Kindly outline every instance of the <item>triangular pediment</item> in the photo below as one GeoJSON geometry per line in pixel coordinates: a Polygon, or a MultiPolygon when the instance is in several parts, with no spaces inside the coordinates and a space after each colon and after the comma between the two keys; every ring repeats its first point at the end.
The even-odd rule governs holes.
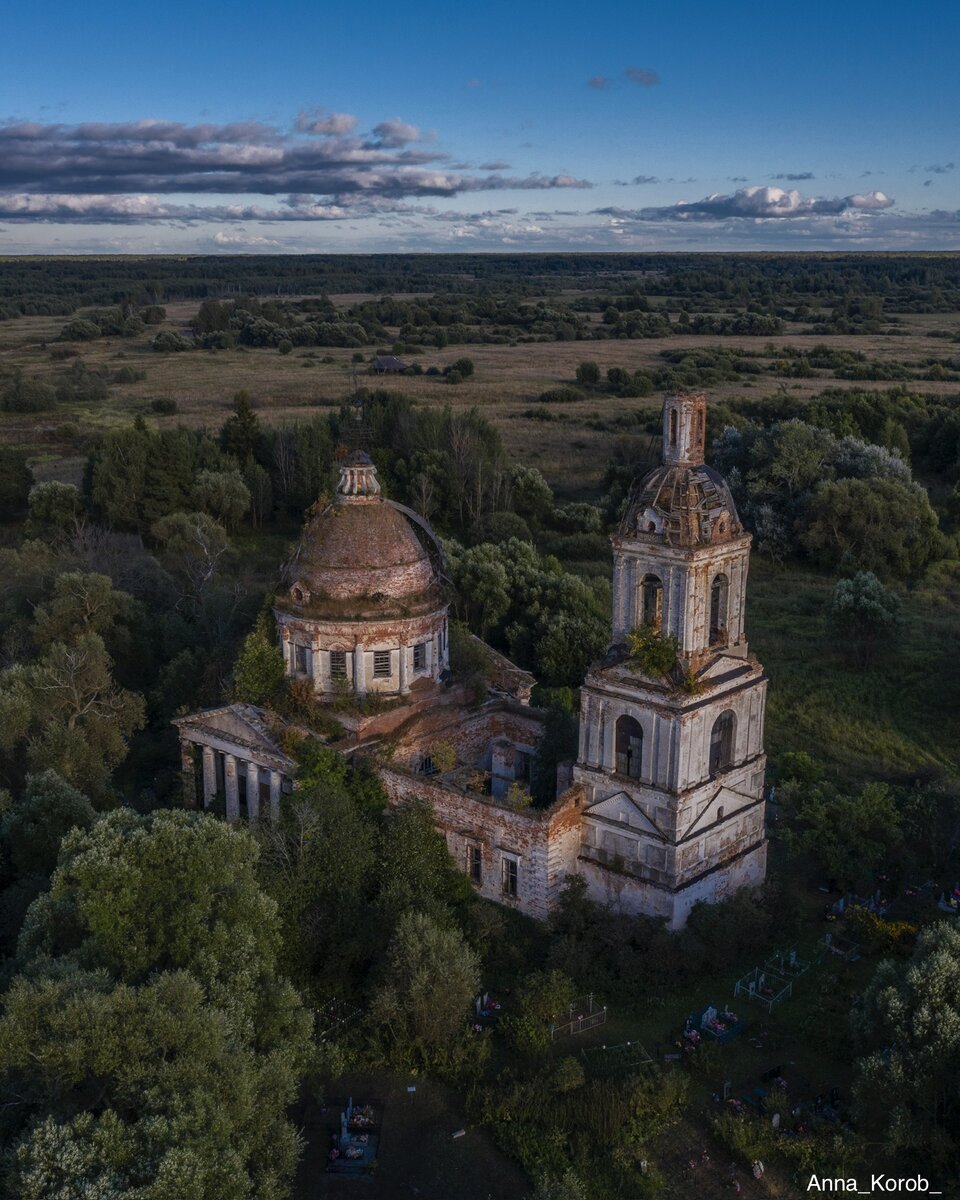
{"type": "Polygon", "coordinates": [[[737,812],[756,803],[756,798],[735,791],[722,785],[703,806],[692,822],[683,833],[684,838],[721,820],[725,820],[737,812]],[[721,808],[723,812],[723,817],[718,816],[721,808]]]}
{"type": "Polygon", "coordinates": [[[719,654],[697,674],[697,679],[705,681],[723,677],[738,669],[743,669],[748,665],[743,657],[729,654],[719,654]]]}
{"type": "Polygon", "coordinates": [[[612,824],[661,837],[662,833],[630,795],[626,791],[621,791],[588,807],[585,811],[585,817],[596,817],[612,824]]]}
{"type": "Polygon", "coordinates": [[[243,704],[234,704],[213,709],[202,710],[174,720],[174,724],[184,732],[190,731],[212,737],[220,741],[274,758],[290,761],[266,723],[262,711],[251,705],[243,704]]]}

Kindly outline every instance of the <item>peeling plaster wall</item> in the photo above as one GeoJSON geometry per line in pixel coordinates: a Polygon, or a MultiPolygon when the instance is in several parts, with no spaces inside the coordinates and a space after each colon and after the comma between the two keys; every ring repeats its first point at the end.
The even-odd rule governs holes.
{"type": "Polygon", "coordinates": [[[468,848],[481,848],[482,873],[480,883],[473,883],[480,895],[539,919],[547,918],[569,874],[576,873],[581,809],[580,789],[572,789],[547,810],[511,810],[488,799],[467,795],[435,780],[386,765],[379,772],[391,804],[398,807],[418,801],[428,804],[458,868],[469,874],[468,848]],[[503,858],[517,860],[517,897],[503,893],[503,858]]]}

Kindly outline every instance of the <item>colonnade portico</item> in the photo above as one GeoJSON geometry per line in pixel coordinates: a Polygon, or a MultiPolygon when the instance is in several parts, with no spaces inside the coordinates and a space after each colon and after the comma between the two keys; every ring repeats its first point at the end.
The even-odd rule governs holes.
{"type": "MultiPolygon", "coordinates": [[[[223,756],[223,786],[226,802],[226,814],[228,821],[240,820],[240,778],[245,778],[244,797],[248,819],[252,822],[257,820],[261,814],[261,784],[269,783],[269,816],[275,820],[279,817],[279,808],[284,772],[228,752],[221,752],[223,756]]],[[[203,791],[202,802],[204,808],[208,808],[216,798],[219,789],[216,758],[217,750],[209,744],[202,744],[202,758],[203,791]]]]}
{"type": "Polygon", "coordinates": [[[221,791],[225,799],[225,816],[233,823],[244,816],[251,822],[268,815],[275,820],[279,817],[280,796],[287,789],[295,771],[295,764],[276,742],[262,712],[254,706],[241,704],[203,711],[174,721],[179,730],[186,802],[191,806],[208,809],[221,791]],[[197,756],[201,767],[198,780],[194,770],[197,756]]]}

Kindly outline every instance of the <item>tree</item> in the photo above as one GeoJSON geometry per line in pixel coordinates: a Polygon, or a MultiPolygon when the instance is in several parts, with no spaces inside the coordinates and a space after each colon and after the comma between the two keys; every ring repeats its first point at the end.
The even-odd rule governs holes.
{"type": "Polygon", "coordinates": [[[960,931],[942,922],[922,931],[911,959],[904,964],[885,960],[877,968],[858,1008],[851,1013],[851,1033],[859,1052],[854,1098],[858,1122],[867,1134],[882,1142],[898,1162],[915,1162],[926,1169],[945,1169],[960,1162],[960,931]]]}
{"type": "Polygon", "coordinates": [[[119,627],[128,626],[133,618],[133,600],[127,593],[115,590],[109,575],[71,571],[59,575],[54,584],[53,596],[46,604],[36,607],[34,619],[34,637],[39,646],[46,646],[54,642],[72,643],[85,634],[96,633],[106,640],[117,633],[119,627]]]}
{"type": "Polygon", "coordinates": [[[551,515],[554,505],[553,493],[548,483],[538,469],[518,464],[511,469],[510,476],[512,507],[526,521],[532,525],[539,525],[551,515]]]}
{"type": "Polygon", "coordinates": [[[840,887],[868,891],[875,885],[876,873],[891,866],[902,839],[901,820],[895,796],[890,786],[876,782],[866,783],[858,794],[837,793],[829,784],[786,781],[780,788],[781,801],[791,814],[791,826],[786,835],[787,844],[796,852],[811,854],[828,879],[836,882],[840,887]]]}
{"type": "Polygon", "coordinates": [[[79,489],[74,485],[53,480],[34,485],[30,490],[28,501],[29,513],[24,533],[27,537],[40,539],[53,543],[61,542],[73,532],[83,512],[83,503],[79,489]]]}
{"type": "Polygon", "coordinates": [[[600,383],[601,374],[599,366],[596,362],[589,361],[585,361],[580,363],[576,369],[576,379],[578,384],[590,387],[595,386],[600,383]]]}
{"type": "Polygon", "coordinates": [[[32,473],[27,463],[27,454],[10,446],[0,446],[0,514],[4,520],[17,517],[26,510],[33,479],[32,473]]]}
{"type": "Polygon", "coordinates": [[[62,837],[73,828],[88,829],[93,823],[96,813],[88,798],[49,768],[38,773],[27,775],[23,795],[0,817],[0,837],[6,865],[18,876],[50,877],[56,866],[62,837]]]}
{"type": "Polygon", "coordinates": [[[382,979],[372,997],[371,1018],[398,1052],[426,1065],[455,1051],[465,1034],[470,1006],[479,986],[479,960],[456,930],[443,927],[424,913],[408,912],[401,917],[388,949],[382,979]]]}
{"type": "Polygon", "coordinates": [[[205,512],[223,524],[228,531],[235,532],[242,518],[250,508],[251,494],[238,470],[223,471],[201,470],[195,476],[192,493],[192,500],[197,509],[205,512]]]}
{"type": "Polygon", "coordinates": [[[939,529],[936,515],[925,492],[917,485],[907,486],[889,479],[847,480],[823,483],[811,499],[801,523],[800,539],[807,552],[818,565],[828,570],[857,569],[874,573],[881,577],[916,578],[922,574],[927,565],[945,553],[945,540],[939,529]]]}
{"type": "Polygon", "coordinates": [[[425,806],[417,805],[389,812],[382,826],[379,847],[380,903],[381,909],[392,917],[409,909],[427,909],[439,914],[449,915],[450,910],[460,907],[472,898],[472,890],[463,873],[455,869],[444,837],[437,831],[430,812],[425,806]]]}
{"type": "Polygon", "coordinates": [[[234,395],[234,413],[224,424],[220,433],[220,444],[225,452],[232,455],[238,462],[243,463],[249,458],[257,458],[261,450],[263,439],[262,429],[252,405],[249,393],[241,389],[234,395]]]}
{"type": "Polygon", "coordinates": [[[86,632],[69,644],[53,642],[42,659],[29,666],[17,665],[0,675],[0,750],[26,749],[26,761],[38,769],[53,767],[66,781],[97,800],[109,796],[109,776],[127,754],[129,737],[144,724],[144,701],[138,694],[119,688],[112,677],[112,661],[99,634],[86,632]]]}
{"type": "Polygon", "coordinates": [[[861,572],[852,578],[838,581],[827,607],[827,622],[837,637],[842,649],[851,655],[862,670],[868,666],[877,648],[882,643],[892,650],[900,625],[900,602],[898,596],[884,588],[873,572],[861,572]]]}
{"type": "Polygon", "coordinates": [[[225,529],[206,513],[192,512],[174,512],[154,523],[152,534],[163,549],[163,557],[170,572],[181,584],[181,599],[196,607],[200,607],[218,572],[231,550],[230,543],[225,529]]]}
{"type": "Polygon", "coordinates": [[[286,674],[283,657],[276,639],[270,635],[267,618],[261,618],[254,629],[246,638],[234,667],[233,695],[237,701],[259,705],[270,706],[277,703],[282,693],[286,674]]]}
{"type": "Polygon", "coordinates": [[[90,828],[95,818],[95,811],[88,798],[68,784],[51,769],[28,776],[21,796],[0,817],[0,844],[2,848],[4,887],[0,895],[0,942],[6,955],[12,954],[26,912],[33,900],[45,889],[56,866],[62,837],[73,828],[90,828]]]}
{"type": "Polygon", "coordinates": [[[27,973],[13,981],[0,1022],[0,1099],[17,1099],[13,1163],[17,1194],[35,1200],[72,1200],[78,1194],[128,1195],[148,1200],[246,1200],[253,1195],[282,1200],[297,1158],[298,1138],[286,1115],[309,1057],[309,1017],[292,988],[276,973],[277,907],[256,885],[256,847],[251,835],[205,815],[160,810],[143,817],[120,809],[65,837],[50,891],[33,903],[20,940],[18,960],[27,973]]]}

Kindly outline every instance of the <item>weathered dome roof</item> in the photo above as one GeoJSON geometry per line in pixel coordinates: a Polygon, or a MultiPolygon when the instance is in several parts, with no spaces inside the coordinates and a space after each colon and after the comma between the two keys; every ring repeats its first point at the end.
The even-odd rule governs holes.
{"type": "Polygon", "coordinates": [[[723,477],[712,468],[701,462],[693,465],[665,464],[656,468],[643,477],[633,491],[620,528],[621,536],[663,541],[670,545],[691,546],[729,540],[744,534],[732,495],[723,477]]]}
{"type": "MultiPolygon", "coordinates": [[[[316,613],[344,601],[364,601],[363,608],[395,608],[398,602],[416,603],[440,598],[437,563],[415,530],[416,514],[409,513],[381,496],[375,468],[365,453],[351,454],[343,463],[337,495],[333,501],[309,516],[294,554],[283,569],[283,583],[288,591],[277,598],[284,606],[316,613]]],[[[428,542],[430,530],[424,525],[428,542]]]]}

